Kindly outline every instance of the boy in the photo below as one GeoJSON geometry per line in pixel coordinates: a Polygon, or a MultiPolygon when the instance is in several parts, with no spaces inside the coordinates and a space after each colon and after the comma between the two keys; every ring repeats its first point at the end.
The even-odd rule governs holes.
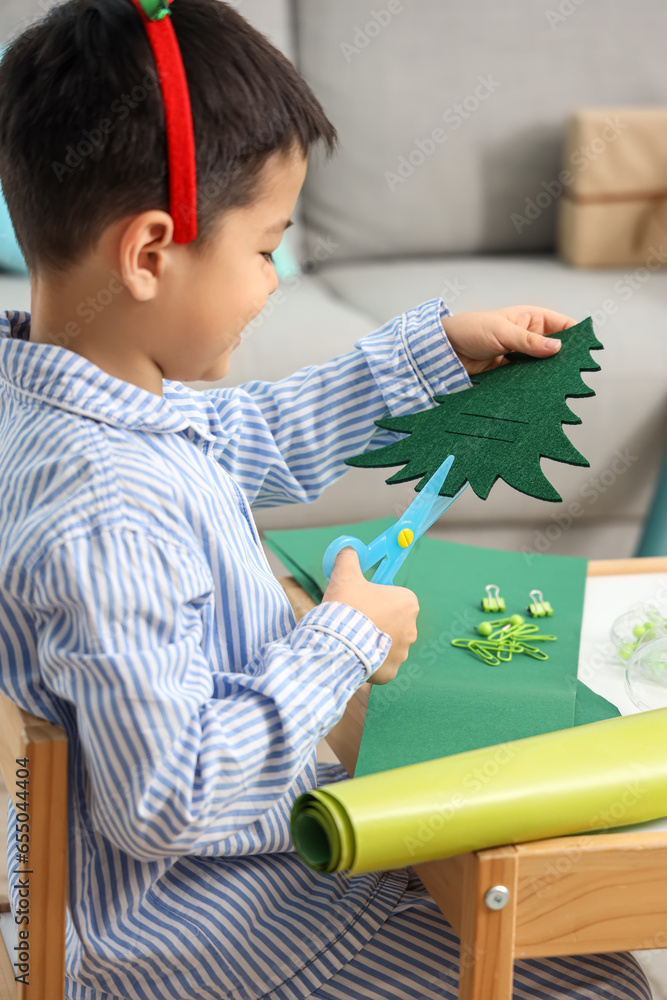
{"type": "MultiPolygon", "coordinates": [[[[348,878],[313,874],[295,856],[289,834],[289,812],[296,796],[320,782],[344,778],[341,768],[317,766],[315,749],[362,683],[391,681],[416,635],[417,600],[409,590],[368,584],[351,549],[340,554],[323,602],[298,623],[262,552],[249,507],[312,500],[345,471],[344,458],[382,440],[373,420],[430,406],[434,394],[469,385],[468,372],[499,363],[508,350],[553,351],[541,334],[567,328],[573,319],[530,307],[452,317],[438,298],[423,304],[358,342],[355,351],[274,384],[252,382],[233,390],[188,391],[182,381],[221,379],[243,330],[278,284],[271,262],[304,181],[309,148],[321,139],[331,152],[337,134],[295,69],[232,9],[217,0],[175,0],[171,14],[189,86],[196,146],[198,237],[190,245],[177,242],[170,206],[163,106],[144,25],[133,0],[67,0],[13,43],[0,68],[0,178],[32,279],[32,312],[0,315],[0,653],[2,689],[18,704],[65,727],[69,742],[69,895],[66,996],[71,1000],[205,1000],[323,996],[456,996],[456,938],[414,875],[407,869],[348,878]],[[91,150],[66,162],[86,134],[91,150]],[[391,956],[400,937],[403,957],[391,956]]],[[[517,996],[536,996],[536,976],[549,982],[549,996],[648,997],[644,978],[628,955],[519,965],[517,996]]],[[[8,856],[15,867],[14,810],[9,802],[8,856]]]]}

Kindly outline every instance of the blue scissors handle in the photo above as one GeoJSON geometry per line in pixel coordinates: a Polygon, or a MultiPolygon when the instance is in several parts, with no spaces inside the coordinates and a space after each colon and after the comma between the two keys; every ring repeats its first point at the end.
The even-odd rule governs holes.
{"type": "Polygon", "coordinates": [[[366,572],[371,564],[369,561],[369,546],[356,537],[343,535],[336,538],[327,548],[324,554],[322,566],[324,574],[328,580],[333,570],[336,557],[341,550],[346,547],[352,547],[356,552],[359,558],[360,567],[362,572],[366,572]]]}
{"type": "MultiPolygon", "coordinates": [[[[330,543],[325,552],[322,565],[325,576],[329,579],[333,570],[336,557],[341,550],[346,547],[352,547],[357,553],[362,574],[387,554],[385,541],[386,531],[367,545],[355,536],[340,536],[330,543]]],[[[383,582],[377,578],[381,566],[372,577],[372,582],[383,582]]]]}
{"type": "Polygon", "coordinates": [[[326,578],[330,579],[336,556],[345,547],[352,547],[357,553],[362,573],[380,562],[372,578],[372,583],[391,584],[396,573],[411,550],[413,542],[430,527],[464,490],[467,483],[452,497],[443,497],[438,494],[455,458],[450,455],[433,475],[399,520],[366,545],[354,536],[340,536],[330,543],[323,556],[322,568],[326,578]]]}

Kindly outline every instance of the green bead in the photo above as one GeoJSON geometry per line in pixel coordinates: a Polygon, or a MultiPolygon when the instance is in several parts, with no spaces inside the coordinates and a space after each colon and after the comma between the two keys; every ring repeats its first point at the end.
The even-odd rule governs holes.
{"type": "Polygon", "coordinates": [[[524,623],[524,617],[518,614],[513,614],[509,620],[510,624],[515,625],[519,625],[524,623]]]}
{"type": "Polygon", "coordinates": [[[625,660],[628,660],[634,651],[635,647],[635,643],[624,643],[620,648],[619,653],[620,657],[625,660]]]}
{"type": "Polygon", "coordinates": [[[641,638],[651,627],[651,623],[645,623],[635,626],[633,629],[633,633],[637,638],[641,638]]]}
{"type": "Polygon", "coordinates": [[[493,625],[489,622],[482,622],[478,627],[478,633],[481,635],[489,635],[493,630],[493,625]]]}

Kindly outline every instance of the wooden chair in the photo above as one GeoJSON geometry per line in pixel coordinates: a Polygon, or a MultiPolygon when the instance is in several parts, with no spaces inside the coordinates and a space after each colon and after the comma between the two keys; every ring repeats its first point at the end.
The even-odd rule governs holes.
{"type": "MultiPolygon", "coordinates": [[[[0,1000],[63,1000],[65,983],[65,942],[67,891],[67,780],[68,744],[64,728],[27,713],[0,693],[0,773],[17,812],[24,810],[29,814],[29,850],[26,863],[18,863],[19,872],[8,872],[9,885],[16,885],[19,879],[27,881],[26,912],[30,922],[17,924],[17,931],[28,931],[29,936],[18,942],[28,944],[28,985],[16,980],[19,953],[9,954],[4,940],[0,940],[0,1000]],[[25,772],[17,761],[27,760],[27,803],[17,797],[23,792],[25,772]],[[30,874],[20,875],[25,868],[30,874]]],[[[1,795],[2,807],[6,811],[6,799],[1,795]]]]}

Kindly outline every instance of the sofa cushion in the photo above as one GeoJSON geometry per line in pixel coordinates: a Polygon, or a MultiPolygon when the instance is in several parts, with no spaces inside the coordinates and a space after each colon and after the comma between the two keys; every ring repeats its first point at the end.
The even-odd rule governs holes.
{"type": "Polygon", "coordinates": [[[4,45],[15,38],[33,22],[43,16],[53,4],[53,0],[4,0],[0,6],[0,43],[4,45]]]}
{"type": "Polygon", "coordinates": [[[0,311],[13,310],[29,311],[31,307],[31,287],[29,277],[16,274],[0,274],[0,311]]]}
{"type": "Polygon", "coordinates": [[[642,3],[640,13],[633,0],[607,0],[603,3],[534,4],[519,0],[458,3],[435,0],[380,0],[372,9],[362,0],[296,0],[299,66],[317,94],[342,139],[340,152],[326,164],[319,161],[305,183],[304,210],[310,241],[330,237],[340,245],[337,260],[434,253],[551,249],[554,245],[556,196],[550,196],[559,172],[565,122],[573,109],[583,105],[658,105],[667,103],[667,76],[664,72],[664,39],[667,35],[667,4],[642,3]],[[526,202],[540,196],[540,205],[526,226],[510,217],[525,214],[526,202]]]}
{"type": "Polygon", "coordinates": [[[186,384],[203,389],[219,386],[232,386],[257,379],[273,381],[286,377],[306,365],[323,363],[339,354],[352,350],[357,339],[378,327],[373,317],[343,301],[312,275],[301,275],[286,279],[269,299],[266,308],[244,329],[242,342],[232,356],[229,375],[217,382],[194,382],[186,384]]]}
{"type": "Polygon", "coordinates": [[[294,40],[290,0],[227,0],[240,14],[264,35],[291,60],[294,61],[294,40]]]}

